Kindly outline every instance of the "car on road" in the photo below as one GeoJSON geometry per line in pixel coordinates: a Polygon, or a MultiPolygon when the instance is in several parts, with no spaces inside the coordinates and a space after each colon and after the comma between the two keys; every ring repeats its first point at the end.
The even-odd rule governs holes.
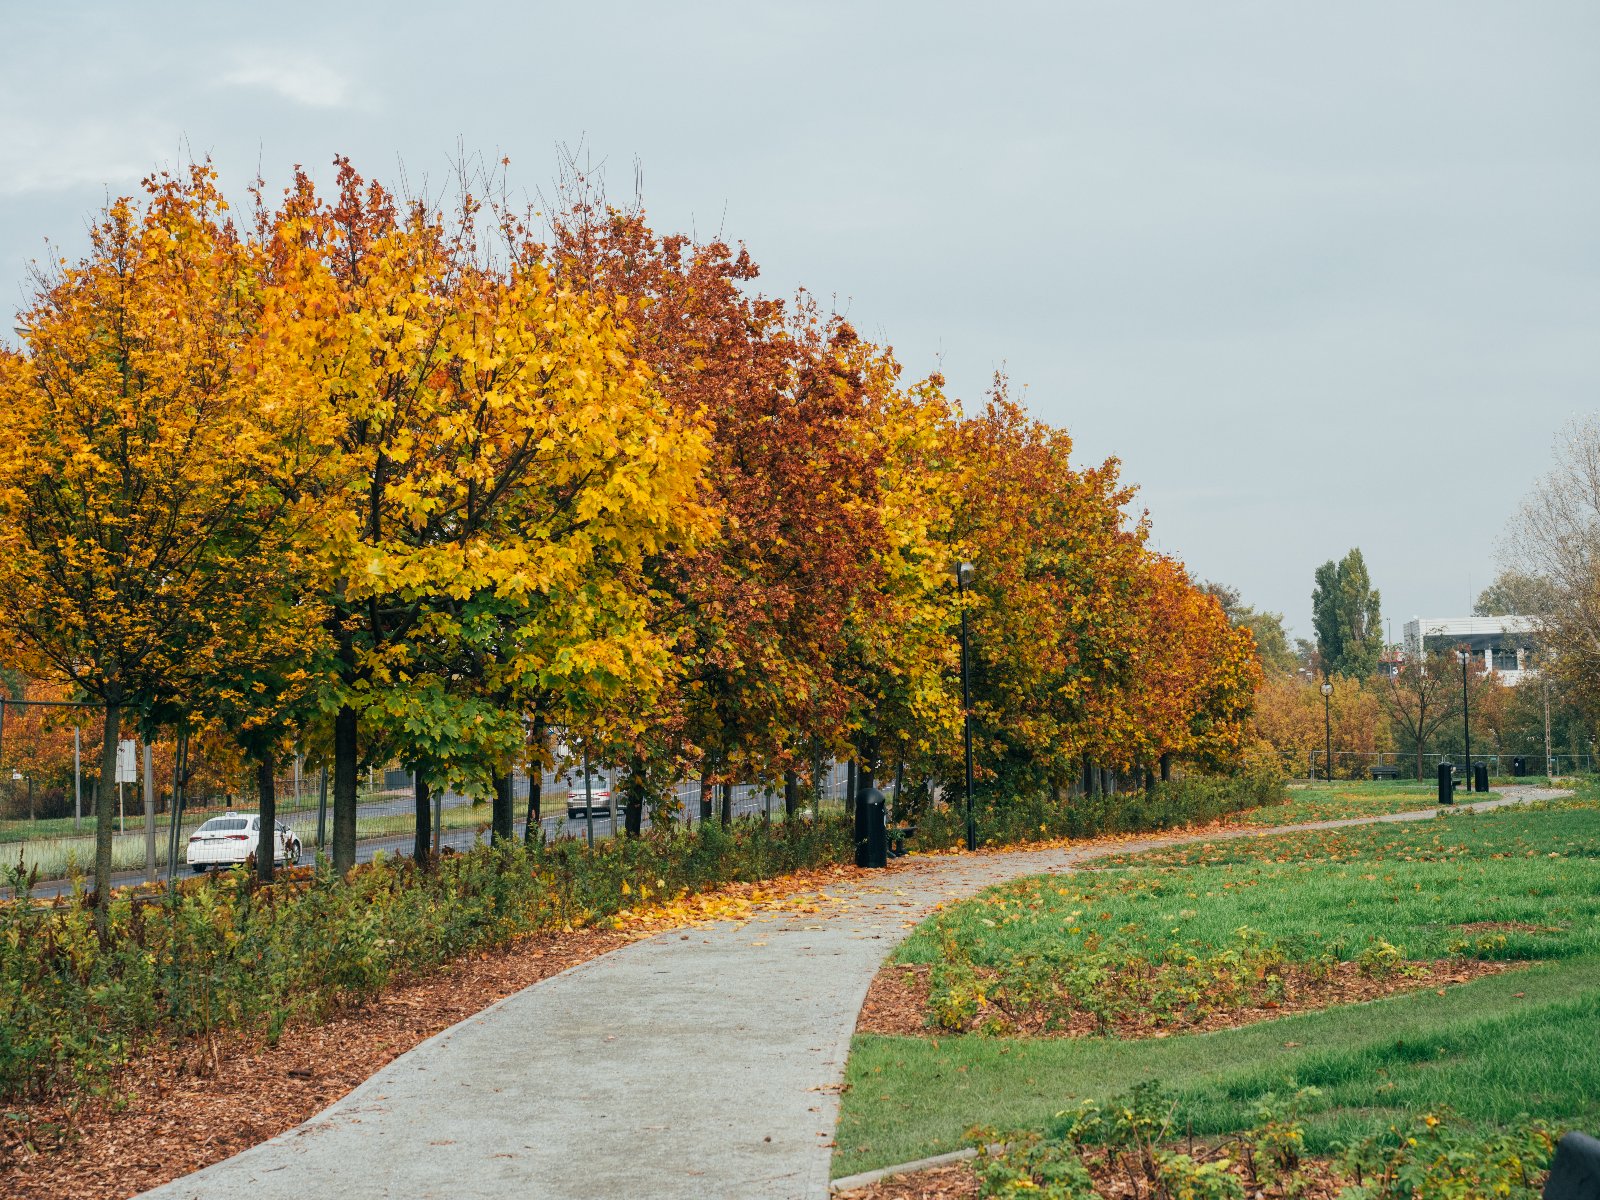
{"type": "MultiPolygon", "coordinates": [[[[260,833],[260,818],[258,814],[230,812],[207,820],[187,841],[186,862],[196,874],[213,867],[227,867],[244,863],[257,849],[260,833]]],[[[301,843],[291,829],[280,821],[275,826],[275,862],[281,865],[295,865],[301,856],[301,843]]]]}
{"type": "Polygon", "coordinates": [[[567,805],[569,820],[590,815],[610,817],[612,813],[611,789],[603,787],[591,787],[588,796],[588,808],[585,807],[585,792],[580,781],[576,788],[569,791],[567,805]]]}

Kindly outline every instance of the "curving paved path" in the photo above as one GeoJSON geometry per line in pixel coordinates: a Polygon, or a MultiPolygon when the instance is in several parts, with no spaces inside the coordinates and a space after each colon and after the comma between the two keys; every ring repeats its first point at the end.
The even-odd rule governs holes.
{"type": "MultiPolygon", "coordinates": [[[[832,1138],[849,1042],[867,986],[893,947],[935,906],[1020,875],[1066,871],[1085,859],[1154,846],[1433,817],[1428,811],[1264,829],[1234,829],[1104,846],[913,859],[871,883],[834,888],[816,913],[771,911],[743,924],[668,933],[627,946],[520,992],[416,1047],[309,1122],[233,1158],[144,1194],[152,1200],[299,1200],[309,1192],[356,1200],[394,1196],[417,1200],[650,1197],[654,1200],[815,1200],[827,1197],[832,1138]]],[[[1561,796],[1563,792],[1518,787],[1493,801],[1458,808],[1489,808],[1561,796]]]]}

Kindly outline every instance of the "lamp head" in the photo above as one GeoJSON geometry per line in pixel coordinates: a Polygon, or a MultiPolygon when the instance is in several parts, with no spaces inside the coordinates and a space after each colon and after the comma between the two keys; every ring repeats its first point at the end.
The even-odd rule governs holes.
{"type": "Polygon", "coordinates": [[[954,570],[959,581],[963,586],[971,583],[974,573],[974,568],[972,563],[967,561],[961,561],[954,570]]]}
{"type": "Polygon", "coordinates": [[[1331,682],[1324,682],[1321,686],[1321,693],[1326,697],[1331,696],[1334,690],[1331,682]]]}

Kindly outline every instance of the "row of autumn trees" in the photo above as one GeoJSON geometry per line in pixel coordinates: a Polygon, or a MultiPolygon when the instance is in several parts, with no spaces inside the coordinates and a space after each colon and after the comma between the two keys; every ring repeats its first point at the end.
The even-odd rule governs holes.
{"type": "Polygon", "coordinates": [[[267,809],[276,759],[298,745],[332,766],[334,867],[355,861],[357,774],[367,762],[398,761],[417,772],[420,844],[429,786],[493,796],[493,836],[512,836],[511,767],[546,763],[555,726],[624,769],[628,829],[666,815],[677,778],[785,780],[790,807],[813,764],[833,755],[928,782],[959,777],[961,712],[956,629],[965,602],[973,634],[972,704],[980,776],[996,790],[1068,788],[1089,763],[1151,772],[1174,756],[1213,765],[1236,757],[1258,672],[1252,643],[1174,561],[1151,551],[1115,464],[1074,468],[1067,434],[1030,418],[997,387],[982,411],[965,416],[934,377],[907,384],[893,356],[802,296],[789,304],[758,294],[746,251],[652,232],[638,208],[614,208],[577,178],[548,227],[462,192],[449,212],[398,197],[341,162],[330,197],[300,171],[275,207],[260,200],[236,223],[208,165],[149,181],[142,201],[118,200],[92,228],[88,254],[42,271],[33,305],[17,320],[24,346],[0,356],[0,661],[36,679],[60,681],[104,711],[95,868],[103,905],[109,868],[114,745],[127,727],[222,731],[257,768],[267,809]],[[959,602],[951,566],[974,563],[973,586],[959,602]]]}

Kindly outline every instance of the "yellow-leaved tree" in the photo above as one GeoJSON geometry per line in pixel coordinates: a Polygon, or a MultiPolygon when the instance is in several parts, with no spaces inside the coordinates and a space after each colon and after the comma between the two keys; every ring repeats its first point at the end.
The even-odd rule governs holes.
{"type": "Polygon", "coordinates": [[[294,351],[338,418],[337,481],[319,552],[329,565],[325,596],[335,651],[325,702],[334,715],[334,866],[342,871],[354,862],[360,732],[370,754],[394,752],[432,783],[493,792],[495,837],[511,834],[510,766],[525,744],[529,707],[546,706],[561,715],[601,708],[610,694],[647,694],[670,664],[651,624],[643,562],[673,546],[691,546],[704,519],[696,499],[705,450],[698,423],[666,406],[633,353],[624,326],[607,306],[560,288],[536,258],[495,262],[474,241],[476,210],[468,198],[450,220],[419,204],[405,204],[340,161],[337,198],[324,204],[305,175],[298,175],[277,220],[277,252],[299,265],[279,272],[295,312],[294,351]]]}
{"type": "Polygon", "coordinates": [[[285,548],[301,519],[302,486],[321,460],[325,439],[316,408],[293,389],[264,396],[259,245],[236,232],[208,164],[151,179],[143,205],[122,198],[91,228],[89,254],[41,275],[34,301],[21,318],[25,350],[0,361],[0,621],[9,647],[33,672],[65,681],[104,710],[104,738],[96,812],[95,876],[98,924],[104,933],[109,893],[117,742],[129,715],[150,729],[181,696],[211,679],[217,650],[242,644],[261,619],[258,604],[274,601],[285,548]]]}

